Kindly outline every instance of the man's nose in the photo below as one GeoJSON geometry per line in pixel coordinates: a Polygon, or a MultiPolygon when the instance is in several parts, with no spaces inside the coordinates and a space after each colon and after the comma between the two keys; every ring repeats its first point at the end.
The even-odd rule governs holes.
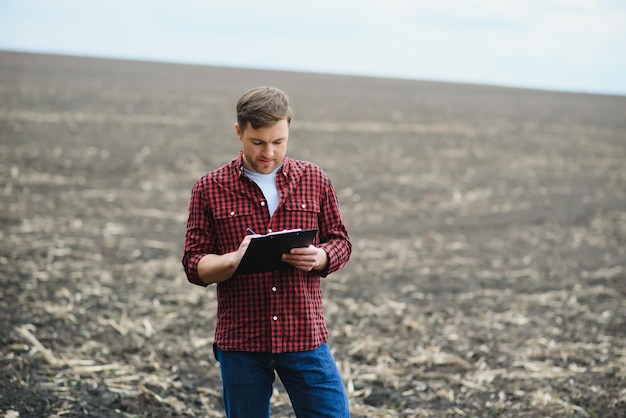
{"type": "Polygon", "coordinates": [[[263,149],[263,155],[266,156],[272,156],[274,152],[274,149],[273,145],[269,144],[267,144],[263,149]]]}

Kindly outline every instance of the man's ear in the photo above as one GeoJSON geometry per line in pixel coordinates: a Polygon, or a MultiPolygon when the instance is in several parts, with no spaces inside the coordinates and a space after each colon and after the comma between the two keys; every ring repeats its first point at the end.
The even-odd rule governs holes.
{"type": "Polygon", "coordinates": [[[238,137],[241,141],[243,134],[243,132],[240,127],[238,123],[234,123],[236,124],[234,126],[238,137]]]}

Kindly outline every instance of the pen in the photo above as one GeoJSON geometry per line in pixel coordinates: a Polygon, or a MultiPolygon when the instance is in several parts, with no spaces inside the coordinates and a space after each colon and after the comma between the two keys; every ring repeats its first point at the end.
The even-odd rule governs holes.
{"type": "Polygon", "coordinates": [[[249,234],[256,235],[256,234],[252,229],[248,228],[247,227],[246,232],[249,234]]]}

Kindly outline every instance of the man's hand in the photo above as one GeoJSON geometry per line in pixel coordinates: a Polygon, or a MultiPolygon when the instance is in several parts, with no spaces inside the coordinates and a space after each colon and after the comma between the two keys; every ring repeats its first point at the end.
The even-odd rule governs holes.
{"type": "Polygon", "coordinates": [[[283,254],[282,260],[292,265],[296,268],[304,271],[319,270],[323,270],[327,267],[328,261],[328,257],[326,253],[323,249],[311,245],[307,247],[297,248],[292,249],[289,253],[283,254]]]}
{"type": "Polygon", "coordinates": [[[250,235],[246,235],[240,244],[237,251],[236,252],[236,260],[235,269],[237,268],[243,257],[247,249],[250,244],[251,239],[260,236],[257,234],[254,234],[250,235]]]}
{"type": "Polygon", "coordinates": [[[239,265],[250,243],[251,239],[259,235],[246,235],[236,251],[222,255],[210,254],[205,255],[199,262],[197,267],[199,276],[202,281],[208,284],[221,282],[231,278],[239,265]]]}

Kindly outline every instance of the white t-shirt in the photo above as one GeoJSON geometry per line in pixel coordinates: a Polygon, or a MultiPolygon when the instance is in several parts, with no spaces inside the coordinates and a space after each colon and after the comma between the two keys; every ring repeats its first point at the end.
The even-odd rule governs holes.
{"type": "Polygon", "coordinates": [[[259,186],[267,202],[269,212],[271,217],[278,206],[280,197],[279,196],[276,185],[276,174],[282,166],[282,164],[269,174],[263,174],[250,171],[244,167],[244,173],[259,186]]]}

